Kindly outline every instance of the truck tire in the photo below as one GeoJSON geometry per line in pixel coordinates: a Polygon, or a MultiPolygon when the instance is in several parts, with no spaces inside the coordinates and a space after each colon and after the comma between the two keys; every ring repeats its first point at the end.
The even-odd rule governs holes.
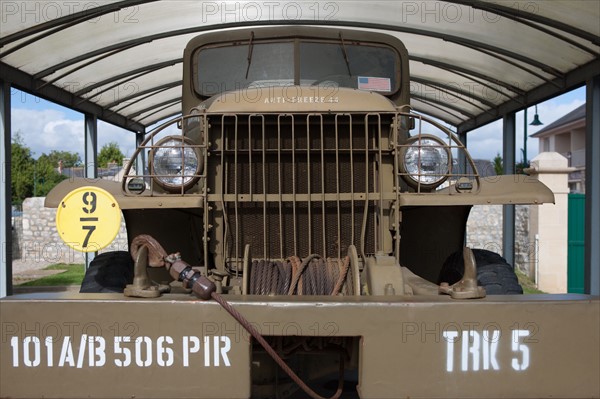
{"type": "Polygon", "coordinates": [[[129,253],[125,251],[116,251],[103,253],[95,257],[90,264],[90,266],[87,270],[80,289],[80,293],[122,293],[126,285],[132,283],[134,274],[134,263],[129,253]]]}
{"type": "MultiPolygon", "coordinates": [[[[508,264],[504,258],[498,254],[487,250],[477,249],[472,249],[477,266],[477,278],[479,285],[485,288],[488,295],[503,295],[522,294],[524,293],[512,266],[508,264]]],[[[445,261],[439,276],[439,283],[443,282],[447,282],[451,285],[457,282],[462,278],[464,272],[463,253],[460,251],[450,255],[445,261]]]]}

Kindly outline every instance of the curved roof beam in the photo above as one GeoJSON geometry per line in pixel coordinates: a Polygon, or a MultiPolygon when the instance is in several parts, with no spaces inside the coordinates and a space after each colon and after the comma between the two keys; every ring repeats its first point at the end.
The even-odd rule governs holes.
{"type": "MultiPolygon", "coordinates": [[[[515,21],[556,37],[596,56],[598,53],[568,38],[546,29],[542,26],[549,26],[589,41],[596,45],[600,45],[600,37],[557,20],[544,17],[538,14],[521,10],[517,12],[512,8],[496,3],[485,2],[480,0],[445,0],[445,1],[487,11],[515,21]],[[528,21],[535,21],[537,25],[528,21]]],[[[155,2],[159,0],[126,0],[81,11],[48,21],[17,32],[0,39],[0,47],[31,35],[55,28],[43,36],[34,37],[34,41],[72,26],[125,8],[155,2]]]]}
{"type": "Polygon", "coordinates": [[[39,40],[39,39],[50,35],[74,25],[99,17],[106,14],[130,7],[142,4],[158,1],[159,0],[125,0],[106,5],[100,6],[77,12],[61,17],[24,29],[7,36],[0,38],[0,47],[10,43],[24,38],[34,34],[43,32],[50,29],[54,29],[51,32],[35,37],[33,41],[39,40]]]}
{"type": "MultiPolygon", "coordinates": [[[[145,125],[150,126],[162,121],[170,119],[178,115],[181,115],[181,112],[177,111],[179,112],[174,112],[165,116],[153,119],[150,119],[145,125]]],[[[169,107],[165,107],[165,108],[158,111],[147,116],[146,116],[140,120],[140,124],[144,119],[148,119],[151,115],[152,116],[161,111],[168,108],[169,107]]]]}
{"type": "Polygon", "coordinates": [[[412,81],[426,85],[453,93],[455,93],[454,96],[458,97],[464,100],[464,98],[470,98],[487,106],[491,108],[495,107],[497,105],[481,96],[476,96],[473,92],[469,92],[465,90],[459,88],[442,82],[438,82],[430,79],[412,75],[411,81],[412,81]]]}
{"type": "MultiPolygon", "coordinates": [[[[40,88],[42,88],[59,80],[67,76],[88,66],[103,59],[107,58],[116,54],[120,52],[125,51],[134,46],[129,46],[109,52],[71,69],[50,80],[45,82],[40,88]]],[[[38,74],[33,75],[34,79],[40,79],[48,75],[41,76],[38,72],[38,74]]]]}
{"type": "MultiPolygon", "coordinates": [[[[409,56],[410,60],[416,61],[458,74],[461,76],[470,78],[475,77],[485,82],[489,82],[505,88],[506,89],[512,92],[523,96],[526,92],[515,86],[505,82],[496,80],[492,80],[487,76],[477,72],[452,64],[417,56],[409,56]]],[[[509,98],[506,94],[488,84],[487,87],[509,98]]]]}
{"type": "Polygon", "coordinates": [[[171,106],[175,104],[176,103],[181,102],[181,96],[178,96],[178,97],[170,99],[143,109],[131,114],[128,114],[128,117],[132,119],[147,112],[163,106],[166,105],[171,106]]]}
{"type": "Polygon", "coordinates": [[[525,10],[518,10],[518,12],[512,8],[498,3],[486,2],[479,0],[445,0],[449,2],[468,6],[497,14],[521,23],[523,23],[522,19],[530,20],[560,30],[587,40],[596,45],[600,45],[600,37],[593,34],[557,20],[551,19],[535,13],[528,12],[525,10]]]}
{"type": "Polygon", "coordinates": [[[597,76],[600,66],[600,59],[596,59],[569,72],[565,77],[563,89],[557,91],[555,85],[544,84],[514,98],[510,98],[505,102],[495,107],[496,117],[482,114],[471,120],[463,122],[456,126],[458,132],[467,132],[478,127],[486,124],[505,114],[523,109],[527,104],[532,105],[563,93],[574,88],[585,84],[586,80],[593,76],[597,76]]]}
{"type": "MultiPolygon", "coordinates": [[[[418,102],[420,102],[426,105],[438,110],[443,113],[451,116],[456,119],[461,120],[465,120],[460,114],[456,114],[450,111],[427,100],[420,98],[413,98],[418,102]]],[[[435,117],[442,120],[446,123],[450,125],[455,126],[455,124],[440,116],[435,117]]],[[[419,107],[413,106],[412,108],[417,111],[428,115],[432,115],[426,112],[420,111],[419,107]]]]}
{"type": "MultiPolygon", "coordinates": [[[[500,55],[480,49],[478,50],[492,57],[500,60],[526,72],[546,82],[546,83],[550,83],[555,84],[558,88],[562,87],[556,83],[552,80],[547,78],[540,74],[515,62],[500,55]]],[[[560,74],[554,76],[560,79],[564,79],[564,74],[560,73],[560,74]]],[[[476,50],[478,49],[473,49],[476,50]]]]}
{"type": "MultiPolygon", "coordinates": [[[[443,32],[432,32],[425,26],[410,27],[355,21],[345,21],[285,20],[285,24],[334,26],[384,30],[392,32],[402,32],[450,42],[498,59],[528,73],[542,81],[543,90],[531,90],[517,87],[502,74],[490,76],[484,71],[470,70],[470,65],[454,65],[451,54],[449,60],[436,58],[438,56],[420,57],[411,57],[412,61],[430,65],[429,73],[435,73],[435,68],[443,69],[448,74],[459,76],[500,94],[509,100],[501,104],[502,109],[513,109],[542,97],[547,93],[554,93],[570,86],[573,81],[579,82],[582,78],[579,73],[562,72],[557,68],[529,59],[532,54],[524,53],[522,48],[505,44],[489,45],[482,39],[483,43],[470,36],[464,36],[459,33],[447,35],[443,32]],[[555,75],[558,79],[548,78],[555,75]]],[[[589,65],[598,64],[598,49],[591,47],[600,45],[600,38],[594,29],[583,30],[573,21],[574,26],[564,23],[553,13],[537,13],[499,4],[485,0],[445,0],[449,3],[454,3],[482,10],[509,19],[530,29],[542,32],[550,38],[566,43],[596,57],[589,65]]],[[[25,29],[0,39],[0,46],[11,43],[13,47],[7,50],[12,52],[25,41],[35,42],[90,19],[128,7],[153,2],[158,0],[131,0],[116,2],[76,13],[25,29]]],[[[123,41],[62,62],[58,64],[81,69],[106,57],[106,51],[121,51],[163,38],[174,37],[188,33],[198,33],[237,27],[280,25],[282,21],[251,21],[190,27],[123,41]]],[[[129,95],[139,107],[147,105],[139,102],[165,90],[167,85],[174,87],[182,83],[168,83],[156,82],[154,87],[129,95]]],[[[460,131],[498,114],[492,109],[477,116],[476,120],[466,121],[466,113],[461,117],[451,116],[460,131]]],[[[428,77],[430,85],[459,98],[462,93],[452,90],[441,82],[436,83],[436,76],[428,77]]],[[[438,109],[449,118],[453,113],[422,99],[414,99],[417,104],[438,109]]],[[[113,100],[112,107],[128,108],[131,104],[113,100]]],[[[63,73],[56,65],[39,72],[35,76],[48,71],[63,73]]],[[[38,80],[44,91],[54,87],[46,82],[38,80]]],[[[480,102],[467,109],[483,109],[487,104],[480,102]]],[[[107,83],[123,78],[122,74],[103,81],[107,83]]],[[[467,99],[478,101],[472,93],[467,99]]],[[[492,99],[478,92],[477,96],[492,99]]],[[[150,119],[148,114],[140,119],[145,120],[150,119]]],[[[470,89],[466,84],[464,93],[470,89]]],[[[139,70],[128,72],[134,75],[139,70]]],[[[410,79],[416,81],[412,75],[410,79]]]]}
{"type": "Polygon", "coordinates": [[[81,99],[75,96],[70,92],[64,89],[51,85],[41,89],[36,89],[43,83],[36,80],[30,75],[9,65],[0,62],[0,69],[3,78],[7,78],[11,82],[11,86],[64,106],[83,113],[89,113],[96,116],[100,119],[132,131],[141,132],[145,132],[145,126],[127,116],[116,114],[107,115],[106,110],[102,107],[96,104],[89,102],[76,106],[81,99]]]}
{"type": "MultiPolygon", "coordinates": [[[[476,116],[461,108],[443,101],[431,98],[417,94],[411,93],[411,97],[415,98],[423,102],[425,102],[431,105],[436,104],[440,105],[457,112],[471,119],[472,119],[476,116]]],[[[457,117],[458,119],[462,120],[466,119],[463,117],[457,117]]]]}
{"type": "Polygon", "coordinates": [[[0,52],[0,59],[9,55],[29,45],[34,43],[39,40],[52,35],[52,34],[57,33],[70,27],[86,21],[89,18],[81,18],[70,22],[53,29],[50,31],[40,34],[18,44],[3,52],[0,52]]]}
{"type": "Polygon", "coordinates": [[[569,38],[554,31],[546,28],[541,25],[537,24],[521,18],[503,13],[498,13],[498,15],[502,16],[508,19],[511,19],[529,27],[535,29],[548,35],[552,36],[584,51],[595,57],[600,56],[600,53],[590,48],[589,47],[569,38]]]}
{"type": "Polygon", "coordinates": [[[137,100],[124,105],[124,106],[110,112],[117,113],[124,109],[134,105],[149,98],[159,94],[170,89],[171,88],[162,88],[164,89],[157,90],[137,100]]]}
{"type": "MultiPolygon", "coordinates": [[[[152,116],[157,114],[171,107],[176,104],[178,103],[176,102],[172,102],[174,103],[168,104],[140,118],[139,122],[140,122],[151,117],[152,116]]],[[[147,122],[146,125],[150,125],[156,121],[161,121],[165,119],[171,115],[177,115],[182,113],[178,111],[176,112],[162,117],[156,118],[147,122]]]]}
{"type": "Polygon", "coordinates": [[[171,82],[158,86],[154,87],[135,93],[113,102],[105,106],[106,109],[110,109],[121,104],[134,99],[138,97],[143,96],[143,97],[113,111],[113,112],[117,112],[133,104],[166,90],[173,88],[177,86],[182,85],[182,79],[177,81],[171,82]]]}
{"type": "MultiPolygon", "coordinates": [[[[75,105],[79,105],[84,102],[87,102],[93,99],[93,98],[113,89],[123,84],[132,80],[150,73],[155,72],[152,70],[148,71],[144,71],[128,78],[117,81],[113,84],[95,93],[89,97],[84,97],[75,105]]],[[[89,92],[86,88],[85,93],[89,92]]],[[[80,97],[82,96],[77,96],[80,97]]]]}
{"type": "Polygon", "coordinates": [[[435,82],[431,80],[416,77],[412,77],[411,80],[412,81],[419,83],[425,86],[433,88],[439,91],[455,98],[461,101],[468,103],[477,108],[483,112],[489,112],[489,110],[477,104],[473,101],[468,98],[472,98],[490,107],[496,107],[493,103],[487,101],[487,100],[476,97],[470,93],[460,89],[435,82]]]}
{"type": "MultiPolygon", "coordinates": [[[[80,90],[74,93],[77,96],[81,96],[95,89],[106,85],[114,81],[130,77],[135,78],[143,75],[149,73],[154,72],[161,69],[172,66],[179,63],[183,62],[183,58],[175,59],[149,65],[133,70],[131,70],[96,83],[92,85],[86,86],[80,90]]],[[[104,90],[99,93],[105,92],[104,90]]]]}

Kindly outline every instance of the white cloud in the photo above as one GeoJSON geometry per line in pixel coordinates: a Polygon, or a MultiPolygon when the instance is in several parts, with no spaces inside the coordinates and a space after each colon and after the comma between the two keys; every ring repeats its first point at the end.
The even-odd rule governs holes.
{"type": "Polygon", "coordinates": [[[51,109],[41,110],[34,110],[22,108],[17,108],[12,110],[12,128],[13,134],[19,132],[25,144],[33,151],[36,158],[43,153],[48,153],[53,150],[62,150],[83,153],[84,131],[83,120],[68,119],[64,113],[60,111],[51,109]]]}
{"type": "MultiPolygon", "coordinates": [[[[54,150],[75,152],[80,154],[83,161],[84,145],[84,117],[77,118],[77,114],[70,116],[60,110],[50,109],[37,110],[24,108],[13,108],[12,113],[12,127],[13,135],[19,132],[24,142],[34,153],[35,159],[43,153],[48,153],[54,150]]],[[[98,121],[98,146],[99,150],[104,144],[112,141],[117,143],[123,153],[127,156],[131,156],[135,149],[135,137],[133,133],[110,124],[98,121]]]]}
{"type": "Polygon", "coordinates": [[[124,155],[127,157],[131,157],[136,149],[136,145],[135,134],[130,131],[122,129],[114,125],[99,121],[98,124],[98,149],[100,150],[102,146],[110,142],[116,142],[124,155]]]}

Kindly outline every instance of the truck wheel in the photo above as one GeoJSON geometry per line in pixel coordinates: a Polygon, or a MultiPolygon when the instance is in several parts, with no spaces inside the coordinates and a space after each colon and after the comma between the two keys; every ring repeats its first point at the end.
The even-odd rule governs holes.
{"type": "MultiPolygon", "coordinates": [[[[523,290],[519,283],[516,275],[512,266],[508,264],[504,258],[498,254],[490,251],[479,249],[472,249],[477,266],[477,278],[479,285],[485,288],[488,295],[499,295],[522,294],[523,290]]],[[[464,271],[463,255],[461,250],[450,255],[445,261],[439,276],[439,282],[447,282],[451,285],[457,282],[462,278],[464,271]]]]}
{"type": "Polygon", "coordinates": [[[134,263],[130,254],[126,251],[115,251],[100,254],[93,259],[86,273],[81,285],[80,293],[122,293],[126,285],[132,283],[134,274],[134,263]]]}

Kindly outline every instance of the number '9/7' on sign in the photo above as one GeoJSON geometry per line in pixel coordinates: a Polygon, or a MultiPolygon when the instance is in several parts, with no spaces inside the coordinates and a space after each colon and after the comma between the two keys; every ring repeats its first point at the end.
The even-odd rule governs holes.
{"type": "Polygon", "coordinates": [[[121,212],[116,200],[110,193],[102,188],[86,186],[73,190],[63,198],[57,211],[56,218],[56,225],[60,236],[67,245],[75,250],[83,252],[94,252],[106,247],[114,240],[119,230],[121,221],[121,212]]]}

